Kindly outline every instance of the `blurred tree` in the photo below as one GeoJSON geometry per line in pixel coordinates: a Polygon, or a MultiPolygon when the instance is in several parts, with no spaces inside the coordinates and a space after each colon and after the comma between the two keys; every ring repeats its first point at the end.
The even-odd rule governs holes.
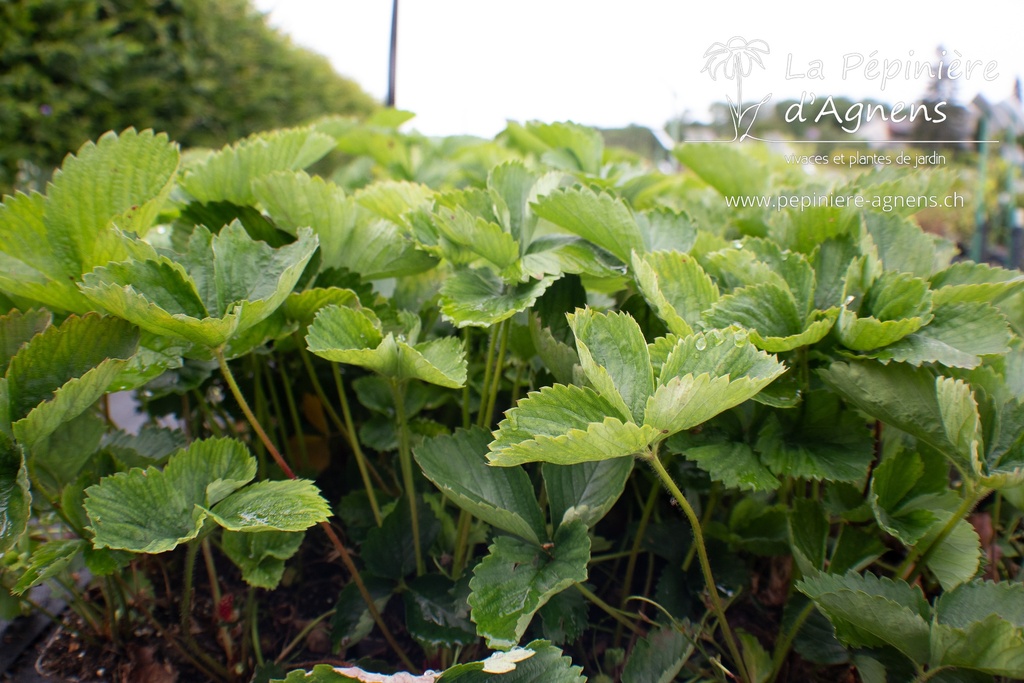
{"type": "Polygon", "coordinates": [[[324,57],[293,45],[287,37],[268,26],[264,17],[243,0],[4,0],[0,1],[0,192],[9,192],[20,170],[24,180],[45,180],[64,155],[106,131],[131,126],[165,131],[185,146],[218,146],[258,130],[294,124],[329,113],[365,115],[378,105],[354,83],[336,74],[324,57]]]}

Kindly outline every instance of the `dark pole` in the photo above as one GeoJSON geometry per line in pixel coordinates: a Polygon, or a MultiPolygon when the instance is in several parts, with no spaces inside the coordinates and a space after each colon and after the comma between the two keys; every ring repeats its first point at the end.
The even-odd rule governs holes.
{"type": "Polygon", "coordinates": [[[393,5],[391,29],[388,88],[385,104],[390,107],[395,107],[395,99],[397,48],[398,8],[398,0],[393,0],[393,5]]]}

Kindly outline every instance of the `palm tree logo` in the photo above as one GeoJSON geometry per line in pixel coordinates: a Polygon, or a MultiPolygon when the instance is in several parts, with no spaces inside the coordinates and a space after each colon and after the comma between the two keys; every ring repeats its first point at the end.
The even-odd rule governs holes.
{"type": "Polygon", "coordinates": [[[762,39],[747,40],[740,36],[734,36],[725,43],[714,42],[703,55],[707,60],[701,72],[708,72],[712,79],[717,81],[719,71],[727,79],[736,81],[737,93],[735,102],[727,95],[734,127],[734,137],[732,141],[741,141],[748,138],[759,139],[749,134],[760,107],[771,98],[771,93],[745,109],[743,108],[742,87],[743,78],[750,75],[755,63],[763,69],[765,68],[760,55],[766,55],[770,53],[769,45],[762,39]]]}

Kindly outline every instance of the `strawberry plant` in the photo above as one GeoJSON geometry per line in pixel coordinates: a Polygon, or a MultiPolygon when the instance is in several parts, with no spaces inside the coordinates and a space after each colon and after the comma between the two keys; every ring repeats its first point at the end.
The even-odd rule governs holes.
{"type": "Polygon", "coordinates": [[[606,148],[597,132],[571,123],[510,125],[496,140],[433,140],[397,131],[406,115],[391,111],[362,124],[339,118],[253,136],[221,150],[187,152],[151,131],[110,133],[68,157],[43,194],[15,194],[0,204],[0,606],[9,614],[33,609],[32,588],[45,583],[68,595],[78,637],[127,658],[140,627],[165,642],[172,662],[205,681],[547,681],[798,680],[995,681],[1024,676],[1024,589],[1019,581],[1024,490],[1024,275],[959,259],[954,245],[917,227],[911,209],[730,207],[724,198],[751,194],[897,196],[939,192],[947,176],[874,171],[847,179],[811,179],[772,159],[729,147],[687,144],[675,151],[685,171],[666,175],[606,148]],[[123,431],[116,402],[128,394],[141,404],[146,425],[123,431]],[[319,608],[299,613],[317,585],[319,608]],[[323,160],[332,150],[345,154],[333,170],[323,160]]]}

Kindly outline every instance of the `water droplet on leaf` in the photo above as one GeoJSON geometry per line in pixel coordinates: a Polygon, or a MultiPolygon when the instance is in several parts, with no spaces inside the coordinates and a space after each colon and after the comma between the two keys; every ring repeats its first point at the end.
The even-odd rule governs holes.
{"type": "Polygon", "coordinates": [[[705,338],[702,336],[697,338],[695,342],[695,346],[697,350],[703,350],[707,347],[707,343],[705,338]]]}

